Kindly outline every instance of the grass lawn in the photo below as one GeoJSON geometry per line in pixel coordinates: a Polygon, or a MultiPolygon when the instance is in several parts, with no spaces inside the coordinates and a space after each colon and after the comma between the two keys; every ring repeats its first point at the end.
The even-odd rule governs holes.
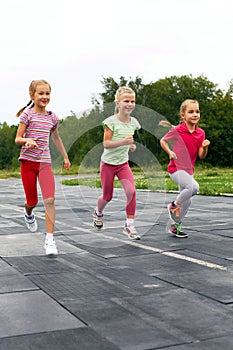
{"type": "MultiPolygon", "coordinates": [[[[233,194],[233,168],[219,168],[215,167],[205,168],[200,166],[196,168],[194,177],[200,186],[199,194],[211,196],[233,194]]],[[[178,191],[177,185],[170,178],[166,171],[162,171],[161,169],[147,169],[143,171],[137,168],[132,168],[135,178],[136,188],[154,191],[178,191]]],[[[84,178],[77,169],[76,175],[71,179],[66,179],[62,180],[63,185],[75,186],[80,185],[100,188],[101,187],[98,170],[94,170],[88,175],[86,174],[84,178]]],[[[122,186],[116,178],[114,186],[118,188],[122,186]]]]}
{"type": "MultiPolygon", "coordinates": [[[[233,196],[233,168],[204,167],[200,166],[196,166],[195,174],[194,177],[200,186],[199,194],[211,196],[224,195],[228,194],[233,196]]],[[[132,168],[135,178],[136,188],[153,191],[164,191],[168,192],[173,191],[178,191],[177,185],[170,178],[166,171],[161,170],[161,168],[152,168],[146,169],[132,168]]],[[[70,179],[65,178],[62,180],[62,184],[72,186],[80,185],[100,188],[101,186],[99,175],[99,169],[82,169],[73,165],[69,171],[58,169],[54,169],[54,173],[58,175],[69,175],[70,179]]],[[[18,168],[16,171],[4,170],[0,171],[0,179],[4,179],[12,177],[20,178],[20,173],[18,168]]],[[[118,188],[122,186],[116,178],[114,186],[118,188]]]]}

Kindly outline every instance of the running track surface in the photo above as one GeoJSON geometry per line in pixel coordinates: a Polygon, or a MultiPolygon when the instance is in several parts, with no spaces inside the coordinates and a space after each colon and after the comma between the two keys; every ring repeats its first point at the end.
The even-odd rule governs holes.
{"type": "Polygon", "coordinates": [[[43,245],[45,232],[44,209],[40,193],[38,206],[35,210],[40,229],[35,233],[30,233],[24,225],[23,216],[24,195],[20,179],[0,180],[0,350],[34,349],[65,350],[150,350],[158,349],[181,350],[208,350],[233,350],[233,197],[217,197],[195,196],[183,226],[189,237],[185,239],[174,238],[166,232],[169,224],[166,206],[176,195],[144,191],[137,191],[137,204],[136,227],[143,238],[139,241],[130,241],[123,234],[125,198],[121,189],[115,190],[113,199],[106,208],[104,219],[104,228],[100,233],[94,229],[92,223],[92,213],[101,189],[75,186],[61,186],[61,176],[56,179],[56,205],[57,211],[55,235],[59,253],[56,258],[49,258],[45,256],[43,245]]]}

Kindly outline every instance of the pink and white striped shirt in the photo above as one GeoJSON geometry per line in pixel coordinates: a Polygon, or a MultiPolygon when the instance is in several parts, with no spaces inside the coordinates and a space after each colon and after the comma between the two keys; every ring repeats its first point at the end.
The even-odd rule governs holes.
{"type": "Polygon", "coordinates": [[[51,157],[50,153],[49,144],[50,132],[58,127],[59,121],[58,123],[58,118],[55,113],[50,111],[45,114],[41,114],[37,113],[34,109],[28,109],[20,115],[20,123],[26,124],[26,130],[23,137],[27,138],[31,138],[35,140],[38,146],[38,149],[34,148],[27,148],[23,145],[21,151],[19,158],[19,160],[26,160],[36,162],[40,162],[51,163],[51,157]]]}

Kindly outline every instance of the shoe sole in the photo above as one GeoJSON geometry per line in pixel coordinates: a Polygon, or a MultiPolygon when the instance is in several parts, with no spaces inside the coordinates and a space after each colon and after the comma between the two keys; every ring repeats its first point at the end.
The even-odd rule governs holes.
{"type": "Polygon", "coordinates": [[[97,223],[94,223],[94,228],[98,231],[100,231],[103,227],[103,225],[99,226],[95,224],[97,223]]]}
{"type": "Polygon", "coordinates": [[[186,238],[189,236],[187,234],[183,235],[176,234],[170,231],[168,231],[168,233],[175,237],[180,238],[186,238]]]}
{"type": "Polygon", "coordinates": [[[57,257],[58,253],[49,253],[51,254],[46,254],[46,256],[50,258],[57,257]]]}

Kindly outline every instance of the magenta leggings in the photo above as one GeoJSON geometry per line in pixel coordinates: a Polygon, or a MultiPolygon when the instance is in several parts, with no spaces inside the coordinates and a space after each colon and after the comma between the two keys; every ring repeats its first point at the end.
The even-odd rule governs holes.
{"type": "Polygon", "coordinates": [[[102,187],[102,195],[98,199],[98,210],[103,211],[107,203],[111,200],[113,196],[114,184],[114,178],[116,175],[122,185],[126,195],[127,200],[126,205],[126,214],[134,216],[136,209],[136,191],[133,173],[130,168],[128,162],[124,163],[120,165],[112,165],[101,162],[100,169],[100,175],[102,187]]]}

